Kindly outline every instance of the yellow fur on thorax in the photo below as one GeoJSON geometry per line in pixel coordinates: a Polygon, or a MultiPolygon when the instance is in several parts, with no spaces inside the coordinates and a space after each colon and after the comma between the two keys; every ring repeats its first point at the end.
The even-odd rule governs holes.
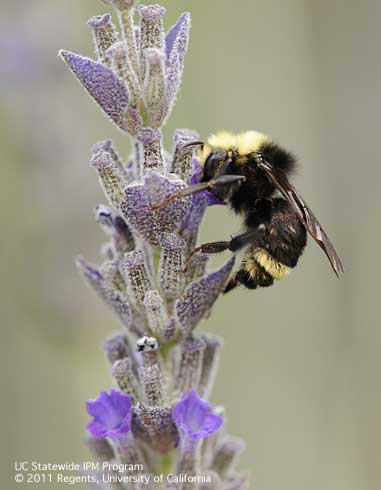
{"type": "Polygon", "coordinates": [[[253,255],[255,259],[273,278],[278,280],[282,279],[288,275],[291,270],[291,268],[279,262],[272,257],[266,250],[261,248],[256,248],[253,255]]]}
{"type": "Polygon", "coordinates": [[[260,150],[263,144],[269,142],[270,140],[267,136],[262,133],[254,131],[248,131],[237,134],[229,133],[231,132],[222,131],[209,137],[202,153],[201,160],[203,163],[211,151],[218,150],[224,150],[226,151],[233,150],[237,151],[240,155],[245,156],[250,153],[260,150]]]}

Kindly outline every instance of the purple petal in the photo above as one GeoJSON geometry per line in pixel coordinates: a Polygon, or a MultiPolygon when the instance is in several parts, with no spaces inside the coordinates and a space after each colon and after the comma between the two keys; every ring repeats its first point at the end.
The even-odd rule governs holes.
{"type": "Polygon", "coordinates": [[[131,398],[123,393],[111,387],[110,392],[111,392],[110,397],[111,406],[119,413],[126,413],[130,411],[131,409],[131,398]]]}
{"type": "Polygon", "coordinates": [[[102,391],[99,395],[97,399],[93,400],[88,400],[86,403],[86,408],[89,414],[94,417],[103,417],[106,413],[110,413],[110,408],[108,399],[109,397],[107,391],[102,391]]]}
{"type": "Polygon", "coordinates": [[[98,438],[102,438],[106,436],[107,436],[107,431],[103,425],[97,422],[93,421],[89,423],[88,423],[86,427],[94,437],[98,438]]]}
{"type": "Polygon", "coordinates": [[[106,437],[117,438],[122,434],[128,432],[130,428],[132,404],[130,396],[111,388],[109,393],[102,391],[96,400],[87,400],[86,407],[89,415],[93,416],[93,420],[87,425],[88,430],[96,437],[106,437]]]}
{"type": "Polygon", "coordinates": [[[84,57],[68,51],[61,50],[60,55],[69,67],[73,73],[108,116],[116,123],[118,127],[126,131],[128,128],[126,121],[125,114],[127,109],[129,98],[124,82],[117,77],[111,69],[86,57],[84,57]]]}
{"type": "Polygon", "coordinates": [[[206,435],[199,436],[201,437],[205,437],[217,431],[221,426],[223,422],[223,421],[222,417],[212,413],[210,413],[205,416],[204,421],[203,429],[199,432],[204,434],[206,435]]]}
{"type": "Polygon", "coordinates": [[[172,411],[172,418],[177,427],[184,434],[192,439],[197,439],[206,437],[217,431],[223,423],[223,418],[211,412],[211,405],[206,401],[200,398],[194,390],[191,390],[190,392],[184,395],[181,400],[174,407],[172,411]]]}
{"type": "Polygon", "coordinates": [[[178,319],[181,327],[184,333],[190,333],[198,323],[209,311],[219,295],[222,291],[228,279],[234,264],[234,257],[232,257],[222,268],[211,273],[207,276],[198,281],[191,283],[186,290],[184,296],[176,304],[176,310],[178,319]]]}

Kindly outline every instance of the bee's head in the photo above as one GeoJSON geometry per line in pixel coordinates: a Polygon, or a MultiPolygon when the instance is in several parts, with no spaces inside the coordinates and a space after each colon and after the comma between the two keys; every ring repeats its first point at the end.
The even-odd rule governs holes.
{"type": "Polygon", "coordinates": [[[219,149],[209,152],[204,161],[203,166],[203,174],[202,181],[208,181],[221,175],[230,173],[228,168],[232,160],[227,151],[219,149]]]}
{"type": "Polygon", "coordinates": [[[199,152],[200,163],[203,168],[203,172],[201,180],[203,183],[228,172],[227,165],[232,161],[232,151],[214,147],[201,141],[194,141],[183,146],[184,149],[195,147],[200,147],[200,154],[199,152]]]}

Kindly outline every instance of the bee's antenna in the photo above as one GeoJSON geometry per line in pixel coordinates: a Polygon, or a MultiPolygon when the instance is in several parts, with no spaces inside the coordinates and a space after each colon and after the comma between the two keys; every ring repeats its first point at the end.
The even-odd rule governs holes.
{"type": "Polygon", "coordinates": [[[207,182],[202,182],[186,187],[175,193],[170,196],[162,202],[158,204],[152,206],[152,209],[155,210],[159,209],[167,205],[176,199],[192,195],[193,194],[207,190],[217,189],[223,187],[231,185],[235,183],[240,183],[246,180],[246,177],[241,175],[221,175],[220,177],[211,180],[207,182]]]}
{"type": "Polygon", "coordinates": [[[189,143],[188,143],[184,145],[181,147],[181,151],[182,151],[189,148],[196,146],[200,146],[202,151],[205,143],[202,141],[194,141],[189,143]]]}

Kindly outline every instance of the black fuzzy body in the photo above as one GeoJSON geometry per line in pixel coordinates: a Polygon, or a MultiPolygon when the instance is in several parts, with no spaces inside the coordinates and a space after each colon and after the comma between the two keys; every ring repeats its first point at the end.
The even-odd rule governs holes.
{"type": "MultiPolygon", "coordinates": [[[[202,180],[206,182],[222,175],[245,175],[245,182],[226,188],[212,191],[219,199],[225,202],[232,208],[234,212],[242,216],[245,228],[242,233],[253,232],[253,240],[249,244],[245,244],[246,248],[238,271],[228,284],[227,291],[240,284],[252,289],[271,286],[275,280],[280,278],[277,272],[277,264],[281,270],[295,267],[305,247],[307,239],[306,229],[297,216],[289,203],[284,198],[276,196],[276,188],[263,171],[257,164],[258,154],[262,155],[272,166],[275,172],[283,173],[287,176],[294,170],[295,160],[292,155],[273,143],[265,143],[256,153],[245,155],[241,155],[233,149],[229,151],[217,150],[211,152],[205,162],[202,180]],[[255,257],[259,252],[268,259],[263,267],[255,257]]],[[[237,251],[243,246],[239,245],[234,250],[234,239],[232,251],[237,251]]]]}

